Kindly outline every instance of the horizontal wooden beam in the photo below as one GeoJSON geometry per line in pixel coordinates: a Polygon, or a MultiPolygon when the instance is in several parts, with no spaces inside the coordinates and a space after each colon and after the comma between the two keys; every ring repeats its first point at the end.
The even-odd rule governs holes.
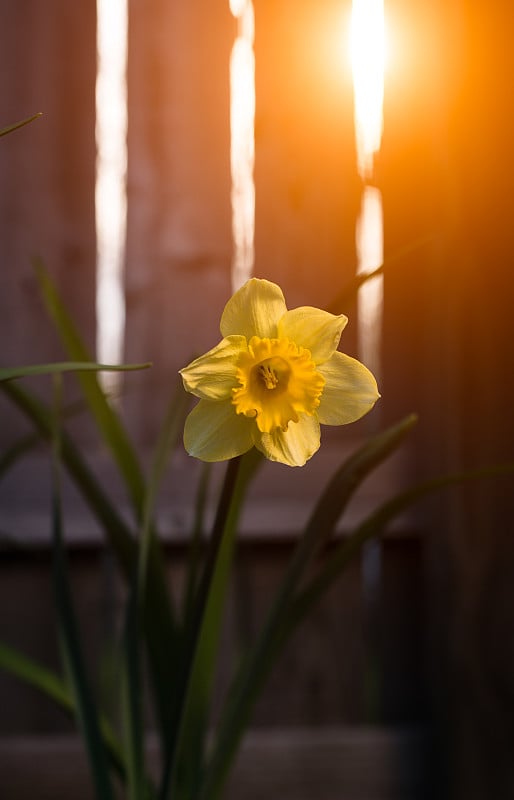
{"type": "MultiPolygon", "coordinates": [[[[426,733],[420,729],[392,729],[367,727],[315,729],[264,729],[251,731],[244,742],[225,796],[229,800],[243,797],[247,800],[260,800],[264,797],[286,800],[332,800],[349,797],[353,800],[401,800],[419,796],[425,777],[426,733]]],[[[31,738],[0,739],[0,767],[3,800],[14,800],[33,796],[36,788],[38,797],[87,799],[91,793],[82,743],[75,737],[49,737],[31,738]]],[[[154,766],[157,762],[157,743],[151,739],[148,744],[149,757],[154,766]]]]}

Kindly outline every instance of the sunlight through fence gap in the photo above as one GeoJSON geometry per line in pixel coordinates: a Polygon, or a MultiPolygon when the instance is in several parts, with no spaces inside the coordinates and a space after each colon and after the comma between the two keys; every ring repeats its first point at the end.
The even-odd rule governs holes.
{"type": "MultiPolygon", "coordinates": [[[[96,92],[96,177],[95,202],[97,253],[96,278],[97,282],[96,303],[97,325],[97,360],[106,363],[118,363],[122,360],[125,316],[123,277],[125,254],[127,202],[126,190],[127,154],[127,87],[126,83],[128,20],[127,0],[97,0],[97,69],[96,92]]],[[[102,377],[104,387],[112,392],[119,390],[121,373],[105,373],[102,377]]]]}
{"type": "MultiPolygon", "coordinates": [[[[383,0],[353,0],[350,35],[350,49],[354,94],[354,115],[358,171],[364,183],[360,215],[356,229],[357,269],[358,274],[366,274],[382,264],[383,250],[382,200],[380,190],[373,185],[374,169],[374,159],[380,148],[382,135],[385,58],[385,24],[383,0]]],[[[359,355],[378,378],[381,372],[380,355],[380,344],[383,298],[383,283],[381,276],[363,285],[359,293],[358,303],[359,331],[359,355]]]]}
{"type": "Polygon", "coordinates": [[[383,107],[385,56],[385,24],[383,0],[353,0],[352,7],[350,38],[350,52],[354,92],[354,112],[359,174],[366,180],[372,178],[374,157],[380,148],[383,125],[383,107]]]}
{"type": "Polygon", "coordinates": [[[255,192],[254,173],[255,63],[253,46],[254,38],[254,9],[251,0],[230,0],[230,9],[237,21],[237,36],[233,46],[230,61],[230,120],[231,142],[230,146],[232,226],[233,248],[231,278],[233,291],[237,290],[252,274],[254,263],[255,192]]]}
{"type": "MultiPolygon", "coordinates": [[[[366,184],[363,191],[359,218],[357,223],[356,236],[358,267],[358,274],[365,274],[373,271],[383,263],[383,220],[381,191],[377,188],[366,184]]],[[[359,309],[359,356],[378,378],[380,374],[380,353],[383,295],[383,279],[380,275],[366,281],[360,289],[358,301],[359,309]]]]}

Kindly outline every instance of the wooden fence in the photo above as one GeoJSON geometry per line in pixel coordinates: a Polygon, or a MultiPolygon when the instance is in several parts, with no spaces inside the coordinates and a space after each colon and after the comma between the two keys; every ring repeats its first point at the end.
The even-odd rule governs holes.
{"type": "MultiPolygon", "coordinates": [[[[374,427],[417,409],[422,417],[410,451],[377,477],[360,496],[355,515],[409,481],[447,470],[514,460],[511,264],[514,230],[511,222],[514,120],[508,105],[513,56],[509,38],[514,14],[507,6],[486,10],[479,4],[387,0],[391,24],[397,33],[385,110],[385,136],[378,177],[385,201],[386,260],[406,247],[417,247],[385,268],[382,396],[374,427]]],[[[432,797],[503,800],[514,793],[512,580],[514,561],[512,479],[475,483],[470,491],[446,494],[388,532],[378,550],[366,552],[289,647],[255,713],[256,737],[268,731],[276,757],[283,729],[307,729],[318,742],[309,797],[350,796],[377,800],[432,797]],[[316,794],[316,771],[328,752],[350,765],[344,774],[334,769],[330,795],[316,794]],[[361,792],[351,764],[362,756],[362,781],[376,765],[377,782],[361,792]],[[371,731],[372,751],[359,750],[365,730],[371,731]],[[322,738],[325,729],[339,729],[330,745],[322,738]]],[[[128,223],[126,265],[126,361],[153,360],[152,372],[127,379],[124,406],[127,423],[143,453],[152,441],[180,366],[215,343],[220,312],[230,292],[231,263],[228,60],[236,28],[227,4],[203,0],[130,0],[128,223]]],[[[1,361],[9,365],[62,358],[62,352],[42,310],[30,267],[34,255],[43,257],[91,348],[95,339],[94,117],[95,45],[94,3],[0,1],[0,94],[3,125],[42,110],[43,119],[0,141],[0,289],[1,361]]],[[[321,41],[333,34],[343,4],[335,0],[269,3],[256,0],[256,274],[281,283],[290,305],[327,305],[355,271],[354,232],[360,189],[355,166],[350,85],[331,72],[321,41]]],[[[326,448],[300,475],[281,468],[264,474],[245,521],[227,624],[227,657],[254,633],[300,523],[334,464],[370,430],[365,423],[325,437],[326,448]],[[273,510],[273,526],[262,508],[273,510]]],[[[37,451],[0,482],[0,532],[29,547],[27,552],[5,545],[0,562],[0,637],[53,664],[57,661],[48,577],[47,460],[37,451]]],[[[95,665],[100,656],[108,669],[106,606],[115,609],[119,590],[99,535],[71,487],[67,495],[71,555],[76,593],[95,665]]],[[[68,733],[68,726],[40,698],[0,675],[0,774],[19,788],[15,737],[68,733]]],[[[171,465],[176,484],[161,510],[171,563],[180,565],[197,467],[181,452],[171,465]]],[[[6,449],[27,429],[18,413],[1,397],[1,446],[6,449]]],[[[113,481],[93,435],[80,421],[78,431],[96,471],[113,481]]],[[[351,323],[342,349],[356,355],[356,308],[348,308],[351,323]]],[[[299,742],[288,776],[298,800],[299,742]]],[[[220,692],[229,664],[220,668],[220,692]]],[[[274,757],[278,776],[285,761],[274,757]]]]}

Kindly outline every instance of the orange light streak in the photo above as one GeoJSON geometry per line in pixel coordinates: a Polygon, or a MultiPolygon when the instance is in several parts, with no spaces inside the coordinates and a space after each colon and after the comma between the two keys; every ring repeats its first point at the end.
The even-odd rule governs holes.
{"type": "MultiPolygon", "coordinates": [[[[361,211],[356,230],[357,272],[362,275],[371,272],[383,263],[383,237],[382,202],[380,190],[372,185],[375,155],[379,151],[382,137],[385,58],[385,24],[383,0],[353,0],[351,21],[350,46],[354,92],[355,126],[358,172],[365,183],[361,203],[361,211]]],[[[366,282],[359,291],[358,303],[360,356],[376,376],[380,377],[380,336],[383,301],[383,283],[381,275],[366,282]]]]}
{"type": "Polygon", "coordinates": [[[230,0],[230,10],[237,20],[238,26],[238,34],[233,47],[230,60],[230,113],[231,147],[230,154],[232,187],[231,192],[233,249],[231,279],[233,291],[237,290],[252,274],[254,263],[255,189],[253,173],[254,165],[255,71],[255,61],[253,48],[254,36],[254,10],[251,0],[230,0]]]}
{"type": "Polygon", "coordinates": [[[359,172],[364,179],[371,177],[373,172],[373,158],[380,148],[383,125],[383,111],[385,52],[385,24],[383,0],[353,0],[350,35],[350,50],[354,91],[355,117],[359,172]]]}
{"type": "MultiPolygon", "coordinates": [[[[127,203],[126,192],[127,148],[126,142],[127,126],[126,73],[128,15],[127,0],[97,0],[97,69],[96,92],[96,145],[97,149],[95,199],[97,254],[96,276],[97,280],[96,306],[97,320],[97,359],[104,363],[119,363],[122,357],[125,317],[125,306],[123,286],[123,273],[125,250],[127,203]]],[[[104,387],[113,393],[120,387],[121,373],[105,373],[101,375],[104,387]]]]}

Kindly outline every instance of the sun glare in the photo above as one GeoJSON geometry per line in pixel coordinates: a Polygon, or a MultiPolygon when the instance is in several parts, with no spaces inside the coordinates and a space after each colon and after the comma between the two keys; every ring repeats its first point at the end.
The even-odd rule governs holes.
{"type": "MultiPolygon", "coordinates": [[[[358,171],[364,183],[360,214],[356,229],[357,274],[366,274],[381,266],[383,259],[383,239],[382,200],[380,190],[373,185],[374,169],[374,159],[380,148],[383,124],[383,106],[386,45],[384,7],[383,0],[353,0],[350,33],[350,52],[354,92],[354,113],[358,171]]],[[[380,343],[383,297],[383,283],[381,275],[366,282],[360,289],[358,300],[359,318],[359,348],[361,357],[376,375],[380,377],[380,343]]]]}
{"type": "Polygon", "coordinates": [[[253,48],[254,34],[254,9],[251,0],[230,0],[230,10],[237,20],[237,36],[232,50],[230,62],[230,120],[231,140],[230,153],[232,188],[231,193],[233,250],[231,278],[233,291],[237,290],[251,275],[254,263],[254,222],[255,214],[254,155],[255,79],[255,61],[253,48]]]}
{"type": "MultiPolygon", "coordinates": [[[[97,150],[95,204],[97,249],[97,357],[100,362],[119,363],[122,358],[125,312],[123,285],[123,270],[125,251],[126,219],[127,119],[126,82],[127,42],[127,0],[97,0],[97,70],[96,93],[96,144],[97,150]]],[[[104,386],[113,393],[119,386],[120,373],[104,373],[102,377],[104,386]]]]}
{"type": "Polygon", "coordinates": [[[384,7],[383,0],[353,0],[350,33],[350,54],[354,89],[355,119],[357,138],[359,172],[364,177],[370,177],[373,169],[373,156],[379,150],[382,134],[383,114],[384,77],[386,50],[384,7]]]}

